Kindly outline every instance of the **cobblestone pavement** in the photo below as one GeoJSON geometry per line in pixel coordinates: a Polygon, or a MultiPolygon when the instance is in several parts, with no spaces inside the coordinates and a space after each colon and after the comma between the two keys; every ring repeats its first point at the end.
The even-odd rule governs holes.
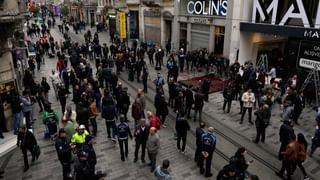
{"type": "MultiPolygon", "coordinates": [[[[104,119],[100,117],[97,119],[98,127],[98,134],[95,139],[96,143],[94,146],[97,156],[97,161],[96,170],[103,170],[107,172],[107,179],[114,180],[141,180],[154,179],[154,175],[150,171],[150,167],[138,161],[137,163],[133,163],[134,144],[134,140],[129,140],[129,157],[127,161],[123,162],[120,159],[120,154],[118,144],[114,144],[111,140],[106,138],[107,137],[104,119]]],[[[16,149],[5,170],[4,178],[8,180],[12,180],[21,179],[25,180],[29,179],[38,180],[58,180],[62,179],[62,168],[60,163],[57,158],[56,151],[52,141],[43,139],[44,133],[43,134],[44,126],[40,121],[38,104],[34,104],[34,112],[36,120],[34,125],[35,129],[34,132],[39,144],[41,148],[41,154],[40,159],[31,164],[31,156],[29,156],[30,169],[25,173],[23,173],[23,157],[20,149],[16,149]]],[[[188,179],[192,180],[197,179],[204,179],[202,175],[199,174],[199,169],[193,161],[193,152],[195,151],[188,146],[186,148],[186,154],[182,154],[178,152],[174,138],[172,129],[167,128],[160,131],[160,138],[161,146],[159,155],[157,159],[157,163],[159,166],[163,159],[170,159],[170,171],[175,173],[172,173],[174,179],[188,179]]],[[[56,58],[52,59],[46,58],[45,63],[41,68],[40,72],[36,72],[36,79],[40,81],[42,76],[49,76],[51,69],[55,68],[56,58]]],[[[61,110],[59,102],[54,97],[52,89],[50,92],[50,100],[52,103],[52,108],[59,113],[59,117],[61,117],[61,110]]],[[[52,33],[56,40],[62,38],[60,33],[53,29],[52,33]]],[[[133,123],[131,120],[130,125],[132,131],[133,129],[133,123]]],[[[222,159],[216,158],[221,162],[225,163],[222,159]]],[[[72,98],[68,97],[69,104],[72,98]]],[[[214,172],[218,171],[213,169],[214,172]]]]}
{"type": "MultiPolygon", "coordinates": [[[[220,124],[228,128],[223,131],[231,131],[240,137],[246,140],[244,144],[251,144],[247,148],[258,153],[266,154],[265,159],[275,166],[280,168],[280,163],[276,158],[279,146],[280,146],[278,133],[281,123],[280,119],[281,109],[280,105],[276,104],[273,108],[271,124],[267,129],[267,135],[265,144],[254,144],[250,142],[255,136],[255,127],[245,123],[240,126],[239,104],[235,100],[232,104],[231,112],[225,115],[222,110],[223,97],[221,92],[210,94],[208,103],[206,103],[204,109],[205,121],[210,124],[220,124]]],[[[96,170],[106,170],[108,174],[107,179],[153,179],[148,167],[139,161],[136,165],[133,162],[134,140],[129,142],[129,160],[125,162],[121,162],[118,146],[106,139],[105,121],[98,117],[98,137],[94,146],[97,154],[98,162],[96,170]]],[[[23,161],[20,149],[16,151],[5,170],[5,179],[61,179],[61,173],[62,169],[60,164],[57,160],[56,152],[51,142],[43,139],[43,127],[38,119],[35,123],[35,133],[41,147],[42,153],[40,159],[33,164],[27,173],[23,173],[23,161]]],[[[160,134],[161,138],[161,147],[160,154],[158,158],[158,164],[165,158],[170,159],[171,163],[170,170],[174,176],[174,179],[202,179],[196,166],[192,160],[194,148],[190,143],[193,137],[188,136],[187,154],[183,155],[177,152],[175,142],[173,138],[173,129],[167,128],[161,130],[160,134]]],[[[303,132],[311,144],[311,138],[314,132],[314,122],[315,112],[308,107],[304,109],[300,119],[300,126],[294,126],[296,133],[303,132]]],[[[313,177],[318,177],[320,174],[319,157],[315,155],[313,158],[308,158],[304,165],[308,173],[313,177]]],[[[39,79],[43,76],[48,76],[50,70],[54,68],[56,59],[46,59],[46,64],[42,68],[40,72],[36,74],[39,79]]],[[[264,179],[277,179],[268,172],[259,172],[260,165],[257,164],[249,167],[249,171],[257,174],[264,179]]],[[[226,160],[216,154],[215,153],[213,163],[215,177],[217,170],[226,164],[226,160]]],[[[195,72],[186,72],[179,75],[179,80],[187,79],[195,76],[195,72]]],[[[105,42],[109,44],[109,36],[105,31],[99,34],[101,43],[105,42]]],[[[61,111],[58,103],[53,97],[53,93],[51,90],[51,102],[53,102],[53,108],[59,112],[61,111]]],[[[83,34],[76,34],[69,32],[74,41],[83,41],[83,34]]],[[[62,38],[60,33],[56,29],[51,31],[56,40],[62,38]]],[[[156,71],[150,70],[154,68],[149,66],[150,72],[150,85],[152,79],[156,78],[156,71]]],[[[300,171],[298,168],[293,179],[301,179],[300,171]]],[[[230,157],[235,150],[229,149],[225,153],[230,157]]],[[[38,115],[38,109],[36,104],[34,113],[38,115]]],[[[166,74],[166,68],[162,68],[162,74],[166,74]]],[[[133,98],[135,91],[129,90],[133,98]]],[[[204,75],[204,73],[197,73],[196,76],[204,75]]],[[[222,144],[218,144],[218,146],[227,146],[225,149],[229,146],[222,144]]],[[[194,130],[196,123],[191,123],[194,130]]],[[[165,84],[164,88],[166,92],[168,88],[165,84]]],[[[143,87],[134,83],[136,87],[143,87]]],[[[121,77],[127,77],[125,74],[121,77]]],[[[239,144],[243,143],[239,140],[239,144]]],[[[130,123],[131,127],[134,124],[130,123]]]]}

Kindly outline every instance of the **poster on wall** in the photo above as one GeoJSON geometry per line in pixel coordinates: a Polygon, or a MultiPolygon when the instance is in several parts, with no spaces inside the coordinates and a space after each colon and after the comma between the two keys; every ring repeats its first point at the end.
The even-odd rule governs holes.
{"type": "Polygon", "coordinates": [[[300,41],[298,57],[297,62],[297,68],[298,68],[309,71],[315,67],[319,69],[320,71],[320,42],[311,41],[307,41],[303,40],[304,41],[300,41]]]}
{"type": "Polygon", "coordinates": [[[120,32],[120,37],[122,38],[126,38],[126,17],[125,12],[120,12],[119,15],[119,24],[120,28],[119,26],[120,32]]]}

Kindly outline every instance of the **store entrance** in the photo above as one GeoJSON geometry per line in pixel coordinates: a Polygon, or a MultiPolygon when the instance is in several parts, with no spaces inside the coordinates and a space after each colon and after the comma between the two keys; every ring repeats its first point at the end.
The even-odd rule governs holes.
{"type": "Polygon", "coordinates": [[[256,60],[255,64],[258,65],[258,63],[263,61],[268,63],[268,65],[264,66],[269,68],[265,70],[266,72],[270,71],[271,68],[274,67],[277,69],[277,76],[282,77],[283,77],[284,73],[285,66],[284,57],[286,46],[286,41],[281,41],[279,42],[274,42],[259,44],[257,53],[256,60]],[[266,62],[265,60],[266,58],[266,62]]]}

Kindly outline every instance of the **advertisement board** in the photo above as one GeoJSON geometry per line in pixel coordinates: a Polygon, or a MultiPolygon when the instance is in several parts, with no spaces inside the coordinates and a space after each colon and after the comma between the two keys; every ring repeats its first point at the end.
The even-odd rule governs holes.
{"type": "Polygon", "coordinates": [[[303,40],[304,41],[300,41],[298,57],[297,62],[297,68],[308,70],[312,69],[316,66],[319,70],[320,68],[320,42],[311,41],[307,41],[303,40]]]}
{"type": "Polygon", "coordinates": [[[122,38],[126,38],[126,17],[125,12],[119,12],[119,24],[120,28],[119,26],[120,32],[120,37],[122,38]]]}

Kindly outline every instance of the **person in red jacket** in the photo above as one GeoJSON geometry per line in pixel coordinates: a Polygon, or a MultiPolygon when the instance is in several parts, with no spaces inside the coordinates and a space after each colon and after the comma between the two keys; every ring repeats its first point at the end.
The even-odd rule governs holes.
{"type": "Polygon", "coordinates": [[[152,112],[148,111],[147,114],[147,116],[149,120],[150,128],[153,127],[157,129],[158,130],[160,130],[161,125],[161,121],[159,117],[153,114],[152,112]]]}

